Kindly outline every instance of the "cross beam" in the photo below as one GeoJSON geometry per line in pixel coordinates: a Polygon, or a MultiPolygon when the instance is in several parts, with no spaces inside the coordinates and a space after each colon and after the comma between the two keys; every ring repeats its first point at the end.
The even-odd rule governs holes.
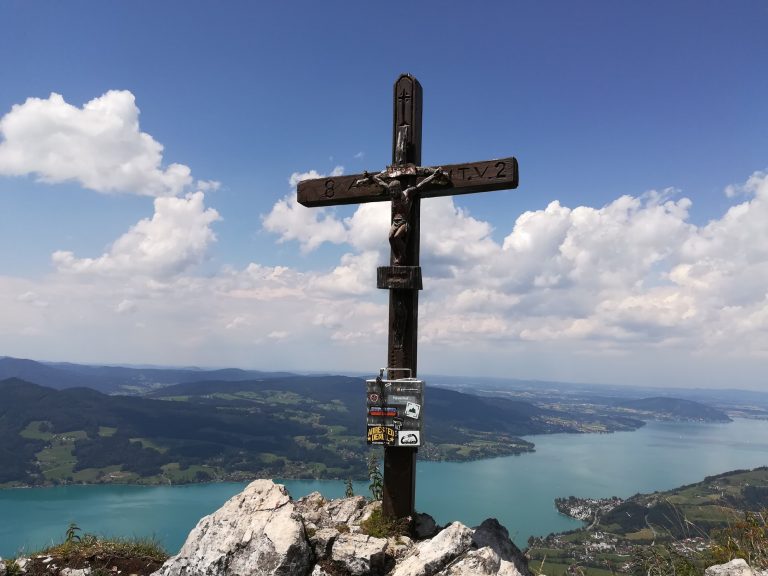
{"type": "MultiPolygon", "coordinates": [[[[412,377],[416,378],[417,360],[418,292],[422,287],[419,259],[419,235],[420,199],[425,198],[516,188],[518,184],[518,164],[514,157],[435,167],[421,168],[422,87],[413,76],[404,73],[394,84],[393,115],[392,164],[380,173],[320,178],[300,182],[297,188],[298,202],[308,207],[316,207],[392,200],[392,214],[389,238],[392,249],[389,266],[380,267],[377,272],[377,287],[389,290],[389,323],[387,367],[394,369],[410,369],[412,377]]],[[[403,518],[415,514],[415,459],[417,448],[386,446],[384,468],[383,514],[391,518],[403,518]]]]}
{"type": "MultiPolygon", "coordinates": [[[[516,188],[518,184],[518,164],[514,157],[436,167],[431,167],[432,171],[439,168],[448,176],[449,183],[445,185],[436,184],[423,188],[419,193],[420,198],[431,198],[516,188]]],[[[389,194],[374,182],[365,180],[364,175],[358,174],[318,179],[304,180],[298,184],[297,197],[299,203],[308,207],[315,207],[385,201],[391,200],[389,194]]],[[[393,177],[416,176],[417,183],[424,179],[425,171],[413,165],[389,170],[393,177]]]]}

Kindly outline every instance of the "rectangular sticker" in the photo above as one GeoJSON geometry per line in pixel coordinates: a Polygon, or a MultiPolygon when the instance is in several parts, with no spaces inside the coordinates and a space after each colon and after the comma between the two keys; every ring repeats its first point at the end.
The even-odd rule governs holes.
{"type": "Polygon", "coordinates": [[[386,401],[391,404],[404,404],[417,398],[412,395],[408,396],[402,395],[386,395],[386,401]]]}
{"type": "Polygon", "coordinates": [[[391,445],[395,445],[395,430],[393,427],[383,426],[368,426],[367,433],[367,443],[370,444],[391,445]]]}
{"type": "Polygon", "coordinates": [[[398,416],[398,412],[396,408],[390,407],[373,406],[368,408],[368,415],[372,417],[377,417],[394,418],[398,416]]]}
{"type": "Polygon", "coordinates": [[[420,432],[415,430],[398,430],[398,445],[403,447],[420,446],[420,432]]]}
{"type": "Polygon", "coordinates": [[[405,416],[414,419],[418,419],[420,415],[421,405],[417,403],[411,402],[407,402],[405,412],[405,416]]]}

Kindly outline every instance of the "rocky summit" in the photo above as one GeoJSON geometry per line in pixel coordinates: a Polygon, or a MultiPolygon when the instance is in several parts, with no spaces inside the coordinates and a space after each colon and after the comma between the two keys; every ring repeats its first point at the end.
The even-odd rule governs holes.
{"type": "Polygon", "coordinates": [[[521,552],[509,538],[508,531],[493,518],[473,529],[456,522],[440,529],[428,515],[419,515],[414,522],[413,538],[406,536],[375,537],[366,533],[365,522],[380,511],[380,503],[368,501],[361,496],[326,501],[318,492],[294,501],[283,486],[268,480],[256,480],[214,513],[203,518],[190,533],[179,554],[169,559],[153,576],[491,576],[530,576],[526,560],[521,552]]]}

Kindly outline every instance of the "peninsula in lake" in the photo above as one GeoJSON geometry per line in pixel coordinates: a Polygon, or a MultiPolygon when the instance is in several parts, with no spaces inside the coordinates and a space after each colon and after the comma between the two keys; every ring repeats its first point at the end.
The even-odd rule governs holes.
{"type": "Polygon", "coordinates": [[[578,497],[558,498],[555,502],[558,512],[586,522],[583,528],[562,533],[530,538],[528,554],[533,564],[546,563],[546,574],[567,574],[569,566],[577,564],[594,573],[605,571],[621,574],[646,572],[648,565],[664,555],[686,559],[689,565],[703,571],[703,566],[696,566],[720,541],[744,536],[741,546],[748,546],[747,537],[751,526],[759,532],[764,523],[762,514],[768,507],[768,467],[760,467],[753,470],[737,470],[706,477],[703,481],[670,490],[632,496],[626,499],[614,498],[595,499],[578,497]]]}

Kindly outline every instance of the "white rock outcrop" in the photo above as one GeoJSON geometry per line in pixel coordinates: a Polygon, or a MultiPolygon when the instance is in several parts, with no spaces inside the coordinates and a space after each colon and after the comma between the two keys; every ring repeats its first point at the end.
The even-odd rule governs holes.
{"type": "Polygon", "coordinates": [[[59,572],[59,576],[89,576],[92,574],[92,570],[89,568],[76,569],[72,568],[64,568],[59,572]]]}
{"type": "MultiPolygon", "coordinates": [[[[509,574],[523,574],[528,572],[528,568],[527,563],[522,552],[511,540],[507,529],[499,523],[497,519],[493,518],[488,518],[481,525],[475,528],[472,538],[472,542],[474,547],[481,549],[488,547],[494,551],[503,563],[511,563],[514,571],[509,574]]],[[[504,570],[510,570],[505,567],[504,570]]]]}
{"type": "Polygon", "coordinates": [[[433,539],[418,543],[394,570],[393,576],[433,576],[462,554],[468,551],[471,545],[473,530],[458,522],[454,522],[436,535],[433,539]]]}
{"type": "Polygon", "coordinates": [[[381,505],[377,502],[370,503],[361,496],[328,501],[316,492],[294,502],[284,487],[267,480],[256,480],[211,515],[202,519],[189,535],[180,552],[165,563],[153,576],[477,576],[530,576],[525,559],[508,537],[507,530],[495,520],[489,519],[474,530],[456,521],[441,531],[426,514],[418,520],[425,533],[437,532],[433,537],[415,542],[406,536],[379,538],[364,534],[364,523],[381,505]]]}
{"type": "Polygon", "coordinates": [[[331,559],[337,566],[341,565],[351,576],[366,576],[370,574],[385,574],[388,568],[386,552],[388,543],[386,539],[376,538],[362,534],[341,533],[334,541],[331,553],[331,559]]]}
{"type": "Polygon", "coordinates": [[[705,576],[768,576],[768,570],[753,570],[744,559],[735,559],[725,564],[711,566],[705,570],[705,576]]]}
{"type": "Polygon", "coordinates": [[[295,511],[295,506],[285,488],[268,480],[256,480],[246,487],[244,491],[232,498],[214,513],[201,519],[189,535],[179,554],[169,559],[154,576],[295,576],[308,574],[312,567],[312,552],[306,537],[302,519],[295,511]]]}
{"type": "Polygon", "coordinates": [[[440,572],[437,576],[521,576],[521,572],[517,568],[513,562],[502,560],[500,556],[490,547],[484,547],[477,550],[472,550],[458,561],[448,566],[445,570],[440,572]]]}

